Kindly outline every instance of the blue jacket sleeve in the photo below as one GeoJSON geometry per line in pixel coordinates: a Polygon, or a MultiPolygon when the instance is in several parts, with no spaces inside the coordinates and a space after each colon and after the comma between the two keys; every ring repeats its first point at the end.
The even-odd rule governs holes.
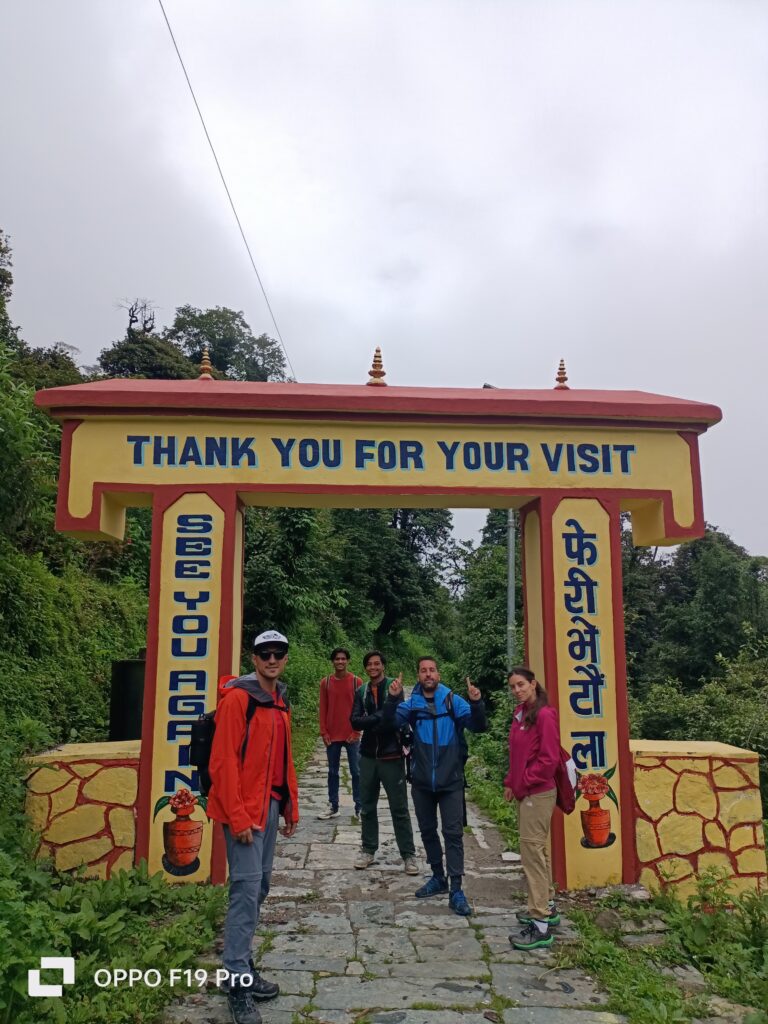
{"type": "Polygon", "coordinates": [[[476,733],[481,733],[487,731],[487,724],[485,706],[483,700],[469,702],[462,697],[454,693],[452,698],[453,702],[454,715],[457,725],[476,733]]]}

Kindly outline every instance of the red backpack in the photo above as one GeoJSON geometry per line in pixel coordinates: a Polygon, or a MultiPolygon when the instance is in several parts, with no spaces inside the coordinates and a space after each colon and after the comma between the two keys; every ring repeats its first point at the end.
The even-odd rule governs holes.
{"type": "Polygon", "coordinates": [[[556,786],[556,804],[566,815],[571,813],[575,810],[577,778],[575,762],[567,750],[560,746],[560,759],[555,771],[554,779],[556,786]]]}

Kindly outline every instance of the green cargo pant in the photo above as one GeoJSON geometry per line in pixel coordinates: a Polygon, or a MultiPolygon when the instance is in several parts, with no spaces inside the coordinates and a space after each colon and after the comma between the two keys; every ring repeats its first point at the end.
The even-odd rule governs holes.
{"type": "Polygon", "coordinates": [[[360,756],[360,790],[362,833],[362,848],[371,854],[375,853],[379,845],[379,832],[377,807],[382,784],[388,800],[398,848],[401,857],[415,857],[415,847],[408,805],[408,798],[403,759],[383,760],[360,756]]]}

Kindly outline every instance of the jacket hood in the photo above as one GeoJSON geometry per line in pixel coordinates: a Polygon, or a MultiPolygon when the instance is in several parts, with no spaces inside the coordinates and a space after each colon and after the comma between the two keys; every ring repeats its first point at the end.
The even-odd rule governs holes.
{"type": "MultiPolygon", "coordinates": [[[[220,692],[220,698],[225,698],[230,690],[237,689],[243,689],[259,703],[269,705],[274,703],[273,695],[262,687],[255,672],[232,679],[223,685],[220,692]]],[[[276,691],[278,696],[285,700],[286,686],[282,680],[278,680],[276,691]]]]}

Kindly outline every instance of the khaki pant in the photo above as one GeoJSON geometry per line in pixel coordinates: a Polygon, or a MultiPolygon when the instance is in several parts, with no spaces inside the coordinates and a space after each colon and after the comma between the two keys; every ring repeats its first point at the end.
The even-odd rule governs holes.
{"type": "Polygon", "coordinates": [[[556,789],[529,796],[518,802],[518,814],[521,860],[528,888],[528,912],[533,919],[545,920],[549,917],[548,902],[554,892],[552,882],[550,850],[550,835],[551,821],[556,799],[556,789]]]}

